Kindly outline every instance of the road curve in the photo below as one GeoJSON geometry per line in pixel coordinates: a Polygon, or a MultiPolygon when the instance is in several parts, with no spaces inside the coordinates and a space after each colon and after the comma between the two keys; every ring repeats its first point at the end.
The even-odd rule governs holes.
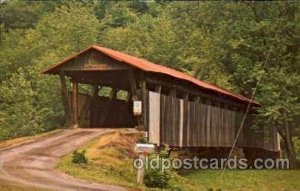
{"type": "Polygon", "coordinates": [[[0,185],[14,185],[25,188],[35,188],[38,190],[48,190],[71,191],[77,190],[98,191],[103,190],[122,191],[127,189],[117,186],[100,184],[96,183],[92,183],[74,178],[56,170],[55,167],[61,157],[73,151],[77,148],[87,143],[92,139],[103,134],[115,131],[114,129],[70,129],[45,137],[33,142],[7,149],[0,150],[0,185]]]}

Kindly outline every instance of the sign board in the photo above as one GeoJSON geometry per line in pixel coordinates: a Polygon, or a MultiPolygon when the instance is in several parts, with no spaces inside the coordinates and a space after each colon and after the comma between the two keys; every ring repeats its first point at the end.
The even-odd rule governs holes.
{"type": "Polygon", "coordinates": [[[141,115],[142,113],[142,101],[134,101],[133,104],[133,111],[134,115],[141,115]]]}
{"type": "Polygon", "coordinates": [[[152,144],[147,144],[137,143],[135,146],[135,152],[140,153],[150,153],[154,152],[155,146],[152,144]]]}

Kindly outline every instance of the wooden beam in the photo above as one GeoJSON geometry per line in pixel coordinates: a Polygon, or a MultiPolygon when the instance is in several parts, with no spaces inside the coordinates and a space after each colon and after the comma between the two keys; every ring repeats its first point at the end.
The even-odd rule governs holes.
{"type": "Polygon", "coordinates": [[[77,128],[78,126],[78,83],[74,81],[72,81],[72,109],[74,120],[74,126],[72,127],[77,128]]]}
{"type": "Polygon", "coordinates": [[[133,71],[131,69],[130,71],[129,69],[128,74],[130,85],[130,87],[132,95],[133,101],[137,100],[137,94],[138,94],[137,90],[137,86],[133,71]]]}
{"type": "Polygon", "coordinates": [[[132,95],[130,91],[127,91],[126,101],[127,103],[131,101],[132,97],[132,95]]]}
{"type": "Polygon", "coordinates": [[[143,128],[145,131],[148,127],[147,116],[148,115],[147,110],[147,89],[145,80],[142,80],[142,85],[141,83],[142,87],[142,117],[141,119],[143,123],[143,128]]]}
{"type": "Polygon", "coordinates": [[[66,121],[66,126],[69,127],[73,125],[74,123],[74,119],[72,111],[71,105],[67,88],[66,81],[64,73],[61,73],[59,74],[61,86],[61,93],[63,104],[64,110],[66,121]]]}

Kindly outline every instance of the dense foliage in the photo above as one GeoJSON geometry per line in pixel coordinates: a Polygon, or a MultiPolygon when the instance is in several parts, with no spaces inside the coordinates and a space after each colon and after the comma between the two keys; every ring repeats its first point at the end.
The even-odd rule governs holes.
{"type": "Polygon", "coordinates": [[[172,2],[165,1],[151,2],[136,1],[122,2],[84,0],[78,1],[30,1],[6,0],[1,3],[0,15],[1,19],[0,28],[1,32],[0,47],[0,140],[46,131],[62,126],[64,122],[63,112],[59,90],[59,84],[56,77],[41,75],[41,71],[72,53],[84,48],[90,44],[97,43],[115,49],[146,58],[150,60],[182,71],[201,79],[235,91],[250,97],[258,81],[260,81],[255,96],[263,105],[259,112],[259,124],[271,128],[277,128],[283,138],[286,148],[291,156],[295,155],[292,142],[292,138],[300,129],[300,60],[300,4],[296,2],[172,2]]]}

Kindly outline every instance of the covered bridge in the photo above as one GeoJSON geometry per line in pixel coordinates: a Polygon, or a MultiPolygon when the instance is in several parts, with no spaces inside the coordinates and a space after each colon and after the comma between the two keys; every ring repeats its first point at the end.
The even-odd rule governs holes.
{"type": "Polygon", "coordinates": [[[42,73],[59,75],[61,83],[62,95],[66,117],[69,125],[77,127],[137,127],[148,132],[149,142],[161,145],[165,144],[175,147],[231,147],[247,106],[251,105],[250,112],[246,119],[245,124],[238,141],[238,147],[244,147],[263,148],[276,151],[278,147],[277,135],[274,131],[269,136],[269,143],[265,143],[263,129],[251,129],[255,108],[261,105],[235,93],[196,79],[186,74],[164,66],[155,64],[149,61],[120,52],[96,45],[93,45],[84,50],[47,69],[42,73]],[[79,84],[87,84],[91,87],[89,93],[80,92],[79,84]],[[68,78],[71,83],[71,90],[68,89],[68,78]],[[106,94],[98,93],[106,89],[106,94]]]}

